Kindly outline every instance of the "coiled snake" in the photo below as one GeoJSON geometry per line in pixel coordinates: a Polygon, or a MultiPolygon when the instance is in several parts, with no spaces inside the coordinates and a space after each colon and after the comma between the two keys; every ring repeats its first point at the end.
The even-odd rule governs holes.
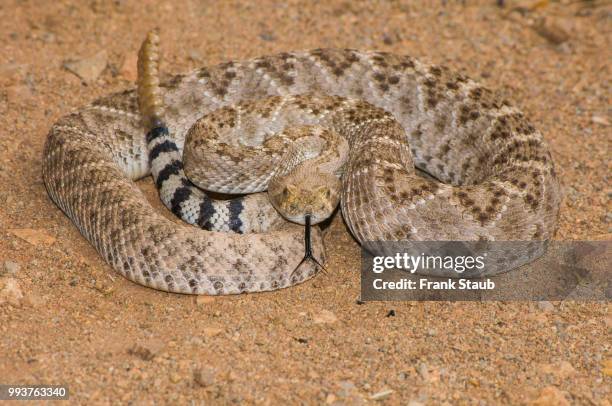
{"type": "MultiPolygon", "coordinates": [[[[343,49],[319,49],[306,52],[285,53],[239,62],[229,62],[176,76],[158,86],[156,36],[150,34],[140,54],[140,109],[137,91],[129,90],[102,98],[58,120],[51,128],[43,153],[43,176],[49,195],[115,270],[136,283],[165,291],[196,294],[227,294],[272,290],[296,284],[317,274],[316,261],[304,261],[304,227],[284,221],[283,216],[303,225],[307,213],[315,224],[333,211],[338,199],[347,226],[358,241],[447,240],[548,240],[554,233],[561,196],[552,161],[542,136],[515,107],[477,83],[444,67],[425,64],[408,56],[343,49]],[[151,169],[165,205],[185,220],[206,230],[173,222],[154,211],[133,181],[148,175],[151,169]],[[212,200],[190,182],[225,194],[270,191],[227,200],[212,200]],[[184,165],[180,157],[184,147],[186,154],[184,165]],[[420,177],[415,168],[431,176],[420,177]]],[[[320,231],[313,227],[311,238],[312,257],[323,262],[324,249],[320,231]]]]}

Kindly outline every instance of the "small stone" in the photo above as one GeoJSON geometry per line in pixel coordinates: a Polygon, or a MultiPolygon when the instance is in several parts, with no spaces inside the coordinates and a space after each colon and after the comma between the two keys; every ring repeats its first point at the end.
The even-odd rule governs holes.
{"type": "Polygon", "coordinates": [[[169,377],[171,382],[175,384],[179,382],[180,382],[181,378],[179,374],[175,372],[172,372],[169,377]]]}
{"type": "Polygon", "coordinates": [[[198,368],[194,370],[193,375],[193,379],[196,384],[202,387],[207,387],[211,386],[215,383],[215,379],[216,371],[210,367],[204,368],[198,368]]]}
{"type": "Polygon", "coordinates": [[[76,75],[86,83],[93,83],[101,74],[107,66],[108,63],[106,50],[103,50],[90,57],[77,60],[72,60],[64,62],[64,68],[76,75]]]}
{"type": "Polygon", "coordinates": [[[223,329],[219,328],[210,327],[206,327],[202,329],[202,333],[207,337],[213,337],[218,335],[222,333],[223,331],[223,329]]]}
{"type": "Polygon", "coordinates": [[[128,349],[128,354],[136,356],[146,361],[149,361],[155,358],[160,352],[164,346],[164,341],[154,338],[150,338],[145,342],[137,343],[128,349]]]}
{"type": "Polygon", "coordinates": [[[77,276],[73,276],[70,281],[69,284],[69,285],[73,287],[77,286],[80,280],[81,279],[77,276]]]}
{"type": "Polygon", "coordinates": [[[556,374],[561,378],[564,379],[570,378],[576,374],[576,371],[572,365],[572,364],[567,361],[562,361],[558,366],[556,374]]]}
{"type": "Polygon", "coordinates": [[[34,308],[38,308],[43,306],[46,302],[46,298],[37,295],[31,294],[29,294],[29,295],[25,297],[25,303],[34,308]]]}
{"type": "Polygon", "coordinates": [[[130,54],[126,56],[120,69],[119,72],[122,77],[129,81],[134,82],[137,80],[137,54],[130,54]]]}
{"type": "Polygon", "coordinates": [[[45,230],[37,229],[29,229],[26,228],[22,229],[10,229],[9,232],[10,232],[19,238],[33,245],[50,245],[54,243],[56,239],[48,234],[47,234],[45,230]]]}
{"type": "Polygon", "coordinates": [[[329,405],[333,404],[336,400],[336,396],[333,394],[331,393],[327,395],[326,400],[326,404],[330,404],[329,405]]]}
{"type": "Polygon", "coordinates": [[[591,118],[591,121],[596,124],[602,125],[603,126],[609,126],[610,124],[607,118],[602,116],[593,115],[591,118]]]}
{"type": "Polygon", "coordinates": [[[537,305],[539,309],[545,312],[551,312],[555,310],[555,308],[553,304],[551,302],[547,301],[539,301],[537,305]]]}
{"type": "Polygon", "coordinates": [[[128,350],[128,354],[136,356],[142,359],[143,360],[148,361],[152,360],[155,356],[155,355],[150,349],[138,344],[136,344],[128,350]]]}
{"type": "Polygon", "coordinates": [[[203,340],[199,337],[195,336],[197,337],[192,337],[189,342],[193,345],[198,346],[200,346],[204,344],[203,340]]]}
{"type": "Polygon", "coordinates": [[[419,363],[417,367],[417,371],[420,376],[421,376],[423,380],[428,381],[429,379],[429,369],[426,363],[419,363]]]}
{"type": "Polygon", "coordinates": [[[437,334],[437,330],[435,329],[429,329],[427,332],[427,336],[431,337],[435,337],[437,334]]]}
{"type": "Polygon", "coordinates": [[[542,19],[537,22],[534,26],[535,31],[541,36],[547,40],[551,43],[555,45],[559,45],[567,41],[570,37],[568,33],[552,19],[542,19]]]}
{"type": "Polygon", "coordinates": [[[323,310],[318,314],[313,316],[313,320],[315,324],[325,324],[334,323],[338,320],[335,314],[332,312],[328,310],[323,310]]]}
{"type": "Polygon", "coordinates": [[[235,382],[238,377],[238,376],[235,372],[230,370],[227,374],[225,379],[229,382],[235,382]]]}
{"type": "Polygon", "coordinates": [[[383,33],[382,38],[384,44],[388,45],[392,45],[393,43],[393,38],[387,33],[383,33]]]}
{"type": "Polygon", "coordinates": [[[18,281],[14,278],[0,278],[0,305],[7,303],[15,307],[20,307],[24,298],[24,296],[18,284],[18,281]]]}
{"type": "Polygon", "coordinates": [[[569,406],[569,403],[561,391],[557,388],[553,386],[548,386],[543,389],[540,393],[539,397],[530,403],[531,406],[569,406]]]}
{"type": "Polygon", "coordinates": [[[199,51],[195,49],[192,49],[188,51],[188,58],[195,62],[201,63],[205,60],[204,59],[202,55],[199,51]]]}
{"type": "Polygon", "coordinates": [[[370,400],[378,401],[389,397],[394,391],[391,389],[386,389],[371,395],[370,398],[370,400]]]}
{"type": "Polygon", "coordinates": [[[13,276],[20,271],[21,267],[17,262],[11,261],[5,261],[3,267],[4,265],[4,270],[8,275],[12,275],[13,276]]]}
{"type": "Polygon", "coordinates": [[[335,393],[337,398],[342,399],[342,403],[353,405],[359,405],[364,404],[364,399],[362,395],[361,395],[353,382],[348,380],[344,380],[339,382],[340,390],[335,393]]]}
{"type": "Polygon", "coordinates": [[[342,391],[353,391],[351,390],[355,389],[355,384],[351,381],[346,380],[344,381],[339,382],[339,386],[341,387],[342,391]]]}

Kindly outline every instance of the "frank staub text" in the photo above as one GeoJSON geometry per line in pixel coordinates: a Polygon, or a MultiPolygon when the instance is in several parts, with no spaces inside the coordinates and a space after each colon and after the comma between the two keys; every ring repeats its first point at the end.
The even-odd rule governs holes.
{"type": "Polygon", "coordinates": [[[476,281],[467,279],[449,279],[441,281],[437,280],[433,281],[423,278],[416,280],[406,279],[402,279],[398,281],[386,281],[380,278],[376,278],[373,282],[374,289],[379,290],[491,290],[495,288],[495,283],[490,279],[476,281]]]}

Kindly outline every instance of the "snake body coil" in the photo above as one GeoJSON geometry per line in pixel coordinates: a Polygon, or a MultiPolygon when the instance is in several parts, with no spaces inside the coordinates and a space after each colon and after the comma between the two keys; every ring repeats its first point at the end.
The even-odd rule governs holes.
{"type": "MultiPolygon", "coordinates": [[[[163,116],[180,154],[190,128],[205,115],[225,106],[225,115],[234,116],[234,132],[278,132],[269,125],[323,126],[341,135],[351,147],[342,172],[341,212],[357,240],[548,240],[554,233],[560,199],[559,188],[550,155],[541,136],[521,112],[474,81],[441,67],[424,64],[408,56],[350,50],[320,49],[307,52],[286,53],[240,62],[229,62],[177,76],[161,84],[161,91],[139,106],[145,117],[163,116]],[[414,167],[430,174],[435,180],[416,175],[414,167]]],[[[104,97],[59,120],[50,130],[43,155],[43,178],[50,196],[115,270],[137,283],[166,291],[199,294],[227,294],[278,289],[304,281],[316,273],[316,265],[306,261],[296,270],[303,256],[303,228],[272,219],[279,219],[262,196],[241,201],[239,208],[220,205],[206,208],[206,213],[187,210],[189,197],[176,203],[177,212],[191,214],[196,225],[200,217],[210,230],[222,230],[233,215],[248,234],[206,231],[168,220],[154,211],[133,181],[151,173],[145,135],[152,122],[142,122],[136,93],[132,90],[104,97]]],[[[320,232],[315,228],[312,238],[314,255],[322,260],[323,248],[320,232]]],[[[239,156],[236,162],[249,161],[239,156]]]]}

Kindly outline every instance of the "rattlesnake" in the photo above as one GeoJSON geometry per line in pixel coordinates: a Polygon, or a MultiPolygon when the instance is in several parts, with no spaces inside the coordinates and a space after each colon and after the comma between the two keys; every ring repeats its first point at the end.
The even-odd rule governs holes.
{"type": "MultiPolygon", "coordinates": [[[[282,131],[283,125],[323,126],[347,139],[351,149],[342,171],[341,210],[349,229],[359,242],[386,240],[548,240],[554,235],[560,200],[559,187],[551,157],[541,135],[516,108],[476,82],[444,67],[426,64],[411,57],[382,52],[363,52],[350,49],[318,49],[305,52],[282,53],[241,62],[228,62],[175,76],[162,84],[158,95],[154,77],[151,104],[141,105],[141,110],[155,110],[163,106],[164,131],[153,128],[148,137],[157,158],[161,152],[182,153],[187,133],[197,120],[210,113],[207,126],[224,125],[253,133],[282,131]],[[159,140],[170,136],[175,148],[159,140]],[[431,177],[417,176],[414,167],[431,177]],[[233,120],[232,126],[214,117],[233,120]]],[[[272,290],[296,284],[315,275],[319,267],[312,261],[301,262],[304,253],[303,227],[283,221],[262,193],[236,200],[212,201],[181,180],[165,189],[156,176],[162,199],[177,215],[212,232],[171,221],[154,211],[133,181],[151,173],[146,134],[156,116],[139,112],[137,92],[130,90],[104,97],[60,119],[52,126],[44,149],[43,178],[51,199],[69,216],[83,234],[114,269],[135,282],[161,290],[195,294],[226,294],[272,290]],[[189,205],[194,196],[199,204],[189,205]]],[[[323,262],[324,249],[320,231],[315,228],[311,237],[313,256],[323,262]]],[[[163,181],[182,174],[182,164],[169,162],[163,181]]],[[[197,133],[185,149],[205,144],[197,133]]],[[[187,173],[199,171],[186,162],[187,173]]],[[[234,151],[238,166],[244,158],[234,151]]],[[[309,174],[300,173],[306,182],[309,174]]]]}

